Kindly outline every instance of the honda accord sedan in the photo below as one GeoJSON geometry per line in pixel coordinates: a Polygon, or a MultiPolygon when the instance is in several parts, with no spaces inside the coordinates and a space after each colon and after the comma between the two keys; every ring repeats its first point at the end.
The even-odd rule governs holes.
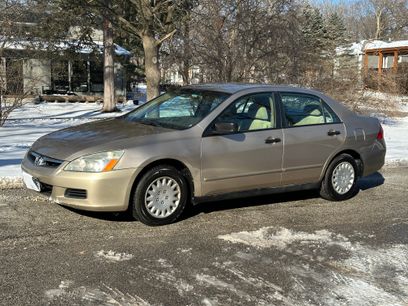
{"type": "Polygon", "coordinates": [[[319,189],[323,198],[334,201],[347,200],[358,193],[357,180],[378,170],[383,166],[386,149],[381,125],[377,119],[357,115],[329,97],[317,91],[283,86],[231,84],[204,84],[184,87],[164,94],[122,116],[67,128],[46,135],[37,140],[27,153],[22,163],[23,177],[27,188],[50,194],[51,199],[60,204],[84,210],[121,212],[129,210],[135,218],[148,225],[161,225],[173,222],[179,218],[188,205],[209,200],[308,189],[319,189]]]}

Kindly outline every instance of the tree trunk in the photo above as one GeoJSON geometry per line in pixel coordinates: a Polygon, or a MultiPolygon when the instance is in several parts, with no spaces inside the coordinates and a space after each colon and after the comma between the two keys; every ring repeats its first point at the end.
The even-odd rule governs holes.
{"type": "Polygon", "coordinates": [[[104,88],[103,111],[106,112],[111,112],[116,110],[115,91],[114,80],[115,82],[114,67],[114,51],[113,34],[113,30],[112,23],[106,18],[104,18],[103,34],[104,42],[104,88]]]}
{"type": "Polygon", "coordinates": [[[189,66],[190,68],[190,61],[188,59],[184,59],[182,68],[181,73],[183,80],[183,85],[189,85],[190,83],[190,77],[189,75],[190,71],[189,66]]]}
{"type": "Polygon", "coordinates": [[[156,43],[156,41],[153,35],[143,35],[142,40],[145,57],[145,69],[147,88],[147,101],[148,101],[158,96],[160,92],[159,90],[160,80],[160,73],[158,57],[158,52],[159,48],[156,43]]]}
{"type": "Polygon", "coordinates": [[[375,39],[380,39],[382,35],[382,9],[381,9],[376,12],[376,26],[375,39]]]}
{"type": "Polygon", "coordinates": [[[183,37],[184,43],[184,48],[183,65],[182,69],[183,85],[189,85],[190,83],[190,74],[189,76],[191,63],[190,61],[191,57],[190,34],[190,27],[189,22],[189,18],[188,20],[184,22],[184,39],[183,37]]]}

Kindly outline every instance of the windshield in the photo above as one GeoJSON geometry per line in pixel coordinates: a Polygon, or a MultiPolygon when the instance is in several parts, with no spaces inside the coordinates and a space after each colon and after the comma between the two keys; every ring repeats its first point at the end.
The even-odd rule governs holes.
{"type": "Polygon", "coordinates": [[[139,122],[145,124],[180,130],[189,128],[201,121],[205,117],[214,109],[230,96],[224,93],[198,90],[179,90],[181,91],[169,92],[158,97],[146,104],[129,113],[123,117],[126,121],[139,122]]]}

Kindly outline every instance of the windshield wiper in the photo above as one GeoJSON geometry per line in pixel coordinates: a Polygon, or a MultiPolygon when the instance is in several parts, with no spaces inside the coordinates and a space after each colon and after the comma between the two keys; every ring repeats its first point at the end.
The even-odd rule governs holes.
{"type": "Polygon", "coordinates": [[[140,119],[135,121],[136,122],[137,122],[147,125],[149,125],[158,127],[162,127],[162,125],[161,124],[157,122],[152,120],[140,119]]]}

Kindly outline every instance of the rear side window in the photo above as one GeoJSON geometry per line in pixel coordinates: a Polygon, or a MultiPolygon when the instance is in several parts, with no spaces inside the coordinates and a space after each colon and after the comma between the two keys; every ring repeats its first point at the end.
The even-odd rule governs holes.
{"type": "Polygon", "coordinates": [[[328,105],[318,97],[312,95],[293,93],[281,93],[281,98],[283,106],[285,118],[288,126],[301,126],[322,124],[335,123],[339,123],[340,119],[328,105]]]}

